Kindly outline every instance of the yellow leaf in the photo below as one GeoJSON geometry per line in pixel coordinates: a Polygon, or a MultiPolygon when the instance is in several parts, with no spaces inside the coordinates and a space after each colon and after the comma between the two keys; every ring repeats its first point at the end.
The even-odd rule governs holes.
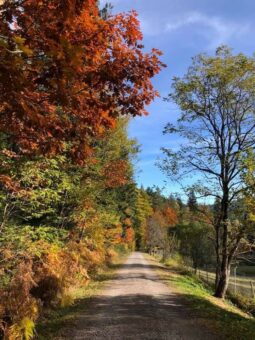
{"type": "Polygon", "coordinates": [[[15,42],[19,45],[23,45],[25,43],[25,39],[19,36],[15,36],[14,39],[15,42]]]}

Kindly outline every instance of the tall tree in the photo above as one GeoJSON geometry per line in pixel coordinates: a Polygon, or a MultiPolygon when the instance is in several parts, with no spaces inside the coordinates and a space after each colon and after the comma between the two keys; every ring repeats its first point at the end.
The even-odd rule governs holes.
{"type": "Polygon", "coordinates": [[[162,188],[161,190],[158,186],[154,186],[152,187],[148,187],[146,190],[146,192],[149,196],[152,203],[152,205],[154,209],[163,208],[166,203],[167,203],[167,199],[162,193],[162,188]]]}
{"type": "Polygon", "coordinates": [[[164,133],[177,133],[183,137],[186,143],[176,152],[168,149],[164,149],[165,159],[161,165],[162,169],[171,177],[182,179],[190,173],[198,173],[201,179],[197,187],[197,191],[206,196],[219,197],[219,212],[214,224],[215,232],[215,246],[217,259],[215,296],[223,298],[225,295],[228,284],[231,262],[237,250],[245,230],[245,224],[241,223],[238,229],[231,228],[230,213],[230,204],[243,192],[243,183],[240,176],[241,168],[241,155],[245,153],[255,145],[255,127],[254,110],[255,88],[255,60],[242,54],[233,55],[230,49],[221,47],[216,50],[216,55],[212,57],[204,55],[200,55],[194,58],[193,62],[186,75],[181,78],[174,78],[173,85],[173,91],[168,98],[178,104],[182,112],[177,125],[167,124],[164,133]]]}
{"type": "Polygon", "coordinates": [[[190,210],[190,211],[194,212],[197,211],[197,207],[198,208],[196,196],[194,190],[190,190],[189,194],[188,195],[188,200],[187,204],[190,210]]]}
{"type": "Polygon", "coordinates": [[[105,17],[99,12],[97,0],[50,0],[46,1],[28,0],[7,0],[0,3],[0,112],[1,116],[0,131],[1,142],[17,153],[28,154],[34,153],[53,154],[60,151],[69,151],[75,159],[82,161],[88,152],[88,136],[100,134],[107,128],[114,126],[117,117],[128,114],[134,116],[146,113],[145,105],[149,104],[158,94],[152,86],[151,78],[158,73],[163,64],[158,59],[160,52],[154,48],[150,53],[143,53],[142,37],[136,12],[105,17]]]}
{"type": "Polygon", "coordinates": [[[135,224],[136,240],[136,244],[138,249],[143,248],[145,244],[145,240],[146,236],[145,233],[147,218],[151,215],[153,211],[151,202],[150,197],[146,191],[142,188],[136,190],[135,212],[135,224]]]}

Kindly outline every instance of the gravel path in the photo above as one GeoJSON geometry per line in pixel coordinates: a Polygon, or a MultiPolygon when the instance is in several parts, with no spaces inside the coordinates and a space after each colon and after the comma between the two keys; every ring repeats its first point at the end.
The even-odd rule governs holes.
{"type": "Polygon", "coordinates": [[[65,338],[68,339],[80,340],[101,339],[117,340],[126,339],[152,339],[156,340],[165,339],[177,340],[186,339],[202,340],[211,339],[218,339],[200,321],[196,319],[195,315],[183,301],[181,296],[171,291],[170,288],[159,279],[156,273],[156,266],[146,260],[142,253],[134,252],[129,257],[118,273],[117,278],[109,282],[101,294],[93,299],[91,303],[79,317],[76,323],[75,330],[65,338]]]}

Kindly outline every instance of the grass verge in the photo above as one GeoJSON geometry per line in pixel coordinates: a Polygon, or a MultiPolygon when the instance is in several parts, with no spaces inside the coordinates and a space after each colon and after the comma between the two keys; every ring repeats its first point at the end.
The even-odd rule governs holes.
{"type": "Polygon", "coordinates": [[[212,296],[213,292],[211,288],[190,272],[183,267],[174,262],[170,261],[159,269],[159,273],[162,279],[171,287],[183,296],[199,318],[219,335],[219,339],[244,340],[251,340],[255,339],[255,320],[252,316],[238,308],[230,301],[218,299],[212,296]]]}
{"type": "Polygon", "coordinates": [[[36,327],[36,339],[38,340],[61,339],[61,333],[65,331],[65,329],[73,327],[73,322],[86,307],[88,304],[91,298],[100,292],[106,282],[114,278],[116,274],[116,270],[119,268],[126,258],[128,254],[121,254],[116,258],[112,264],[102,269],[98,272],[96,276],[91,279],[88,284],[81,287],[77,287],[72,290],[69,293],[72,303],[64,307],[60,307],[53,310],[52,309],[44,313],[44,315],[36,327]]]}

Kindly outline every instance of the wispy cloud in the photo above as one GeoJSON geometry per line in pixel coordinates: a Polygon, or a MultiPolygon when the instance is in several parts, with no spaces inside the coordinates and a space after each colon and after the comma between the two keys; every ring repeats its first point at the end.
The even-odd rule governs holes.
{"type": "Polygon", "coordinates": [[[166,24],[165,31],[168,32],[173,32],[183,28],[189,26],[193,25],[193,29],[195,28],[194,25],[196,25],[199,29],[198,33],[205,37],[209,40],[209,48],[214,48],[219,45],[223,43],[227,43],[233,38],[239,38],[246,34],[249,30],[249,24],[247,24],[232,22],[217,16],[209,16],[203,13],[199,12],[191,12],[186,14],[180,18],[172,21],[166,24]]]}

